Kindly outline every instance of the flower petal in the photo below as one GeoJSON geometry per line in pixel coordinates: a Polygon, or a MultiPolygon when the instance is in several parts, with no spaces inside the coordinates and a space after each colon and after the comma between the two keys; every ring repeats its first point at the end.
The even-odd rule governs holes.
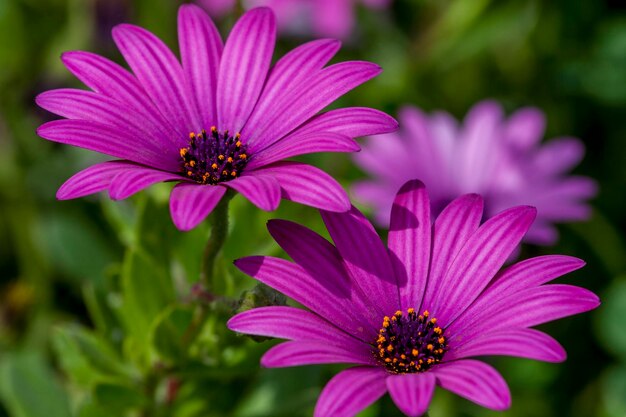
{"type": "Polygon", "coordinates": [[[510,392],[505,380],[502,377],[494,368],[487,364],[476,360],[460,360],[436,366],[431,370],[435,375],[439,385],[443,388],[484,407],[499,411],[508,409],[511,404],[510,392]]]}
{"type": "Polygon", "coordinates": [[[416,374],[400,374],[391,376],[386,379],[387,388],[392,399],[398,408],[405,414],[412,417],[421,417],[427,410],[435,390],[436,379],[433,373],[418,373],[416,374]]]}
{"type": "Polygon", "coordinates": [[[276,178],[280,184],[282,191],[282,198],[324,210],[342,212],[349,210],[350,206],[350,201],[345,191],[337,182],[334,178],[317,168],[303,163],[286,161],[282,161],[265,166],[254,171],[255,172],[270,174],[276,178]]]}
{"type": "Polygon", "coordinates": [[[178,174],[171,173],[140,166],[133,166],[120,172],[112,179],[109,188],[109,194],[112,200],[118,200],[124,199],[158,182],[173,181],[179,181],[184,179],[178,174]]]}
{"type": "Polygon", "coordinates": [[[380,368],[366,367],[355,367],[343,371],[333,377],[325,387],[320,395],[314,411],[314,417],[352,417],[376,401],[385,394],[386,390],[385,380],[387,376],[386,372],[380,368]]]}
{"type": "Polygon", "coordinates": [[[179,171],[179,163],[176,157],[166,152],[148,141],[141,143],[137,143],[137,139],[132,130],[118,127],[114,127],[91,121],[62,119],[43,124],[37,130],[37,134],[46,139],[87,149],[161,169],[166,171],[175,172],[179,171]]]}
{"type": "Polygon", "coordinates": [[[126,161],[106,161],[108,162],[99,163],[83,170],[75,174],[62,185],[57,192],[56,197],[60,200],[65,200],[77,198],[102,191],[108,188],[112,178],[116,176],[119,172],[126,170],[131,166],[138,166],[126,161]]]}
{"type": "Polygon", "coordinates": [[[324,285],[312,277],[301,266],[279,258],[257,256],[238,259],[234,262],[235,266],[246,274],[284,294],[318,314],[344,331],[362,340],[373,340],[376,335],[376,330],[369,327],[367,323],[361,323],[353,311],[351,302],[341,297],[338,297],[324,285]]]}
{"type": "Polygon", "coordinates": [[[181,136],[181,140],[186,140],[190,131],[198,131],[202,129],[197,111],[190,88],[180,64],[174,55],[164,43],[149,31],[139,27],[127,24],[117,25],[113,30],[113,38],[120,51],[147,93],[166,119],[171,120],[181,136]]]}
{"type": "Polygon", "coordinates": [[[388,237],[388,245],[394,270],[400,286],[400,301],[403,309],[420,307],[427,282],[431,248],[431,227],[430,202],[424,184],[417,180],[407,182],[399,191],[393,204],[388,237]]]}
{"type": "Polygon", "coordinates": [[[585,148],[583,144],[579,139],[573,138],[558,138],[551,140],[538,149],[533,162],[533,168],[540,169],[543,175],[559,175],[564,173],[579,164],[583,157],[585,152],[585,148]]]}
{"type": "Polygon", "coordinates": [[[222,39],[215,25],[203,10],[197,6],[189,4],[184,4],[179,8],[178,23],[178,33],[181,57],[184,72],[190,84],[201,119],[202,127],[206,129],[217,124],[217,106],[216,102],[217,80],[220,60],[223,48],[222,39]]]}
{"type": "MultiPolygon", "coordinates": [[[[351,61],[353,62],[344,62],[327,67],[296,87],[291,92],[275,103],[273,113],[266,115],[266,124],[254,132],[255,136],[266,138],[263,142],[258,140],[251,143],[250,151],[253,153],[262,149],[268,144],[282,137],[299,126],[338,98],[359,85],[379,74],[382,70],[377,65],[367,62],[351,61]]],[[[241,136],[246,137],[252,134],[245,128],[241,136]]]]}
{"type": "MultiPolygon", "coordinates": [[[[282,57],[271,70],[261,96],[244,129],[248,142],[253,142],[260,139],[257,133],[262,125],[266,122],[268,112],[272,112],[276,102],[308,78],[323,68],[326,64],[336,53],[340,47],[340,42],[330,39],[322,39],[306,43],[292,50],[282,57]]],[[[274,140],[280,139],[276,137],[274,140]]]]}
{"type": "Polygon", "coordinates": [[[427,287],[423,302],[424,307],[428,308],[432,305],[437,294],[444,284],[443,280],[458,253],[473,233],[478,229],[483,213],[483,198],[476,194],[469,194],[457,198],[444,209],[435,221],[433,226],[432,249],[431,263],[427,287]]]}
{"type": "Polygon", "coordinates": [[[226,188],[219,186],[203,185],[192,183],[182,183],[175,186],[172,191],[170,197],[170,211],[174,223],[179,230],[186,231],[193,229],[208,216],[218,203],[226,192],[226,188]]]}
{"type": "Polygon", "coordinates": [[[370,301],[372,308],[378,311],[380,318],[392,314],[398,309],[399,303],[398,284],[391,265],[387,251],[373,226],[355,207],[348,212],[336,213],[321,210],[322,217],[327,229],[343,259],[345,266],[353,281],[361,290],[365,299],[370,301]]]}
{"type": "Polygon", "coordinates": [[[237,21],[230,34],[225,45],[219,70],[217,92],[218,118],[218,129],[223,131],[240,132],[257,102],[265,82],[273,54],[276,36],[276,27],[274,13],[269,8],[256,8],[246,13],[237,21]]]}
{"type": "Polygon", "coordinates": [[[309,341],[319,342],[331,345],[336,345],[355,350],[366,348],[371,349],[371,346],[349,335],[318,315],[299,308],[278,306],[256,308],[240,313],[228,320],[228,328],[239,333],[293,340],[302,342],[309,341]]]}
{"type": "Polygon", "coordinates": [[[278,181],[272,175],[259,175],[251,174],[239,177],[231,181],[225,182],[224,185],[229,187],[240,193],[260,209],[267,211],[273,211],[279,206],[281,197],[281,188],[278,181]]]}
{"type": "Polygon", "coordinates": [[[352,350],[336,345],[330,345],[326,342],[300,341],[288,341],[275,346],[266,352],[261,359],[261,365],[268,368],[337,363],[365,365],[374,365],[374,358],[370,349],[364,344],[356,350],[352,350]]]}
{"type": "Polygon", "coordinates": [[[394,131],[398,128],[398,122],[392,117],[381,111],[369,108],[361,107],[344,108],[331,110],[313,117],[294,132],[303,135],[318,132],[332,132],[348,136],[354,138],[363,136],[387,133],[394,131]]]}
{"type": "Polygon", "coordinates": [[[522,108],[511,115],[507,121],[505,122],[503,136],[505,140],[516,148],[523,151],[531,149],[540,142],[544,134],[546,121],[543,112],[535,108],[522,108]]]}
{"type": "Polygon", "coordinates": [[[442,324],[446,325],[463,312],[476,298],[492,279],[511,253],[517,246],[532,223],[536,215],[536,209],[526,206],[519,206],[502,212],[487,221],[470,237],[465,245],[459,252],[449,269],[439,289],[435,294],[433,304],[426,308],[431,308],[442,324]]]}
{"type": "Polygon", "coordinates": [[[446,355],[446,360],[455,360],[475,356],[502,355],[520,357],[549,362],[563,362],[566,358],[566,353],[563,347],[552,337],[540,331],[533,329],[506,329],[486,334],[470,339],[466,342],[460,345],[454,345],[446,355]]]}
{"type": "Polygon", "coordinates": [[[329,132],[318,132],[303,135],[297,134],[288,136],[274,143],[255,155],[250,161],[247,167],[249,169],[253,169],[292,157],[306,154],[324,152],[355,152],[360,150],[360,146],[351,138],[345,135],[329,132]]]}

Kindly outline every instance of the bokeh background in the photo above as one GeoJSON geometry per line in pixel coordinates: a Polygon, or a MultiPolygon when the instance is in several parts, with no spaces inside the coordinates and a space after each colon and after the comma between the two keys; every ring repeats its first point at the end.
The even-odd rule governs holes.
{"type": "MultiPolygon", "coordinates": [[[[210,304],[211,318],[190,338],[184,333],[195,315],[193,284],[198,277],[200,255],[209,233],[206,225],[186,234],[174,230],[167,211],[168,184],[157,186],[125,202],[110,202],[104,195],[63,202],[55,201],[55,191],[66,178],[100,158],[92,153],[44,141],[35,135],[36,126],[52,117],[34,105],[35,94],[54,87],[83,87],[62,67],[59,57],[62,51],[80,49],[94,51],[121,63],[110,36],[111,26],[128,21],[147,27],[176,49],[176,0],[0,0],[0,417],[193,417],[226,416],[247,417],[310,416],[318,393],[338,367],[318,366],[277,370],[259,369],[258,359],[275,341],[255,341],[228,333],[223,323],[239,307],[237,302],[210,304]]],[[[538,106],[548,115],[547,136],[572,135],[584,140],[588,155],[575,172],[596,178],[600,186],[591,221],[560,226],[561,241],[553,248],[524,247],[523,256],[558,252],[586,259],[588,266],[564,278],[567,282],[589,288],[601,295],[603,306],[590,314],[566,319],[543,327],[564,345],[570,356],[565,364],[546,364],[522,359],[500,358],[491,360],[510,383],[514,406],[502,416],[626,417],[626,197],[626,8],[623,2],[592,0],[394,0],[391,9],[380,12],[357,7],[358,26],[336,59],[367,59],[383,66],[384,74],[345,96],[336,105],[364,105],[394,113],[405,102],[429,110],[444,109],[461,118],[473,103],[488,97],[500,100],[509,112],[526,105],[538,106]]],[[[255,287],[253,280],[234,271],[231,260],[256,253],[283,256],[264,228],[268,218],[289,218],[323,232],[316,210],[284,202],[276,213],[262,213],[239,196],[231,204],[231,233],[219,266],[222,278],[216,292],[249,305],[284,301],[255,287]]],[[[498,415],[438,389],[430,413],[432,417],[498,415]]],[[[345,186],[363,176],[345,154],[306,157],[337,177],[345,186]]],[[[387,397],[362,413],[364,417],[401,416],[387,397]]],[[[310,38],[281,36],[276,57],[310,38]]],[[[225,35],[235,18],[227,16],[218,22],[225,35]]]]}

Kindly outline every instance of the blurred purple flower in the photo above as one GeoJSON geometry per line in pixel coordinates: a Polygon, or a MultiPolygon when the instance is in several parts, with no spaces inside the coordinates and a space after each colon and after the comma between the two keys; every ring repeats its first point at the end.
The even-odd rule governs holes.
{"type": "Polygon", "coordinates": [[[413,107],[406,107],[400,111],[401,132],[368,139],[362,151],[355,158],[356,163],[373,176],[372,180],[357,183],[353,189],[356,198],[375,207],[377,221],[382,225],[387,224],[395,191],[407,180],[419,177],[429,188],[435,216],[451,200],[462,194],[479,193],[485,198],[486,214],[490,216],[508,207],[525,204],[535,206],[538,211],[538,218],[526,236],[524,241],[546,245],[553,244],[559,237],[553,223],[588,219],[591,209],[585,201],[596,194],[596,183],[588,177],[568,176],[568,171],[577,165],[584,155],[584,145],[576,138],[558,138],[541,145],[545,124],[543,112],[533,108],[522,109],[505,119],[501,106],[494,101],[485,101],[474,106],[460,127],[448,113],[438,112],[428,116],[413,107]]]}
{"type": "MultiPolygon", "coordinates": [[[[276,13],[279,26],[284,29],[296,33],[305,31],[312,32],[316,35],[344,39],[349,36],[354,25],[356,3],[361,3],[370,8],[381,9],[388,6],[391,0],[243,0],[244,7],[247,9],[260,6],[266,6],[272,8],[276,13]]],[[[218,17],[232,10],[235,5],[236,0],[197,0],[212,15],[218,17]]]]}
{"type": "Polygon", "coordinates": [[[94,91],[62,89],[45,92],[36,98],[40,106],[67,119],[46,123],[37,130],[41,137],[107,154],[122,159],[97,164],[73,176],[57,192],[58,199],[75,198],[107,189],[112,199],[123,199],[157,182],[178,181],[169,199],[173,222],[182,230],[192,229],[211,212],[230,187],[264,210],[274,210],[283,198],[331,211],[346,211],[351,207],[346,193],[332,177],[312,166],[281,160],[298,155],[317,152],[351,152],[359,149],[353,137],[396,130],[397,122],[387,114],[368,108],[346,108],[315,115],[339,97],[380,73],[379,66],[366,62],[344,62],[323,68],[339,49],[339,42],[331,40],[312,41],[291,51],[270,68],[275,40],[274,14],[267,8],[253,9],[238,21],[224,46],[215,25],[198,6],[186,5],[179,10],[179,36],[182,65],[164,43],[148,31],[132,25],[119,25],[113,31],[114,40],[133,71],[133,75],[115,63],[92,53],[77,51],[63,54],[62,60],[70,71],[94,91]]]}
{"type": "Polygon", "coordinates": [[[598,296],[585,289],[563,284],[545,285],[551,280],[582,267],[585,263],[577,258],[555,255],[532,258],[499,270],[533,223],[536,211],[533,207],[521,206],[507,209],[480,225],[483,212],[483,199],[475,194],[461,196],[446,207],[431,226],[430,200],[424,186],[417,180],[403,185],[393,204],[387,248],[365,217],[355,208],[346,213],[321,212],[334,245],[307,228],[287,221],[275,220],[268,224],[269,232],[295,263],[278,258],[257,256],[240,259],[234,263],[243,272],[287,295],[312,311],[291,307],[266,307],[253,309],[236,315],[227,323],[230,329],[242,333],[291,339],[270,349],[260,361],[264,367],[282,367],[328,363],[345,363],[358,365],[338,373],[324,388],[315,409],[315,417],[344,417],[353,416],[388,392],[400,410],[410,416],[419,416],[427,410],[436,384],[489,409],[502,410],[510,406],[510,393],[505,381],[495,369],[483,362],[468,358],[487,355],[508,355],[552,362],[564,361],[566,353],[558,342],[546,334],[530,327],[596,308],[599,304],[598,296]]]}

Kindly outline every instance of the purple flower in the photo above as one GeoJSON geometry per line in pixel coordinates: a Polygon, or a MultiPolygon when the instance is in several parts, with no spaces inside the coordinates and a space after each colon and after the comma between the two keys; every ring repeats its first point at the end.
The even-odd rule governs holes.
{"type": "Polygon", "coordinates": [[[545,283],[585,265],[580,259],[556,255],[535,257],[499,270],[530,227],[537,213],[533,207],[523,206],[507,209],[481,224],[484,200],[475,194],[461,196],[448,205],[431,225],[430,201],[424,185],[416,180],[403,185],[393,204],[387,248],[365,217],[355,208],[345,213],[321,212],[334,245],[304,226],[281,220],[270,221],[269,232],[295,263],[278,258],[257,256],[240,259],[234,263],[243,272],[287,295],[312,311],[291,307],[263,307],[240,313],[228,321],[229,328],[237,332],[289,339],[269,350],[260,361],[264,367],[281,367],[327,363],[345,363],[357,365],[340,372],[325,387],[316,405],[315,417],[338,417],[353,416],[388,392],[400,410],[411,417],[426,412],[436,384],[487,408],[502,410],[510,406],[510,394],[506,382],[494,368],[471,357],[489,355],[515,356],[551,362],[563,361],[567,354],[558,342],[546,334],[530,327],[596,308],[599,304],[598,296],[585,289],[569,285],[545,283]]]}
{"type": "Polygon", "coordinates": [[[239,192],[262,210],[274,210],[283,198],[331,211],[346,211],[351,207],[346,193],[333,178],[316,168],[301,163],[281,161],[286,158],[314,152],[350,152],[360,149],[353,137],[396,130],[397,122],[387,114],[368,108],[344,108],[316,114],[348,91],[379,74],[381,68],[371,63],[354,61],[325,66],[339,49],[339,41],[320,40],[307,43],[291,51],[270,68],[275,40],[275,21],[273,13],[267,8],[255,9],[245,14],[236,24],[224,46],[213,21],[197,6],[185,5],[179,9],[179,37],[182,65],[162,41],[142,28],[124,24],[113,29],[113,37],[134,75],[109,60],[88,52],[68,52],[61,57],[67,68],[94,91],[62,89],[45,92],[36,98],[40,106],[67,119],[53,121],[40,126],[37,133],[43,138],[100,152],[121,159],[94,165],[70,178],[57,192],[58,199],[75,198],[107,189],[112,199],[123,199],[157,182],[177,181],[170,198],[170,209],[175,225],[182,230],[192,229],[209,214],[229,188],[239,192]]]}
{"type": "Polygon", "coordinates": [[[558,238],[558,232],[552,223],[587,219],[590,215],[590,209],[585,200],[596,194],[596,184],[591,178],[567,175],[568,171],[578,164],[584,155],[584,145],[576,138],[556,138],[543,145],[540,144],[545,125],[544,115],[537,109],[531,108],[522,109],[505,119],[502,109],[496,102],[486,101],[476,105],[469,113],[461,126],[447,113],[437,112],[429,116],[414,107],[405,107],[400,113],[402,132],[370,139],[354,160],[374,179],[356,184],[352,190],[358,199],[375,207],[377,220],[383,225],[387,224],[395,191],[408,179],[419,178],[429,187],[434,214],[438,214],[445,205],[457,196],[468,193],[478,193],[484,197],[486,213],[490,216],[509,207],[525,204],[535,206],[538,211],[537,220],[526,236],[524,241],[546,245],[554,243],[558,238]]]}
{"type": "MultiPolygon", "coordinates": [[[[354,17],[356,3],[361,3],[370,8],[380,9],[388,6],[391,0],[245,0],[244,4],[246,8],[265,6],[272,8],[277,15],[277,19],[280,27],[292,32],[302,32],[305,28],[319,36],[326,36],[343,39],[349,36],[354,25],[355,15],[354,17]]],[[[199,0],[200,4],[212,15],[218,17],[233,9],[236,0],[199,0]]]]}

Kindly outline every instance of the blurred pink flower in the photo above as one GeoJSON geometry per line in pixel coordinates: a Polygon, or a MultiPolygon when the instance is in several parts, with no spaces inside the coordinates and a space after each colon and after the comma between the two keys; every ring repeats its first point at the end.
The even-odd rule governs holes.
{"type": "MultiPolygon", "coordinates": [[[[298,33],[311,32],[315,35],[336,38],[345,38],[349,36],[354,25],[354,9],[357,3],[361,3],[369,8],[380,9],[388,6],[391,0],[242,0],[245,9],[261,6],[266,6],[272,8],[277,16],[279,27],[290,32],[298,33]]],[[[225,14],[235,6],[236,0],[199,0],[200,4],[213,16],[219,17],[225,14]]]]}
{"type": "Polygon", "coordinates": [[[406,107],[399,112],[401,130],[396,133],[369,139],[354,157],[357,164],[373,177],[354,186],[353,191],[357,199],[375,207],[377,221],[382,225],[387,225],[395,193],[405,181],[416,178],[421,180],[429,187],[434,214],[438,214],[454,198],[467,193],[478,193],[484,197],[487,218],[514,205],[531,205],[538,209],[538,218],[526,236],[526,242],[545,245],[553,244],[559,236],[553,222],[585,220],[590,216],[590,208],[585,201],[596,194],[596,183],[588,177],[568,175],[569,171],[579,163],[584,155],[584,146],[580,140],[569,137],[555,138],[541,145],[545,124],[544,114],[536,108],[523,108],[506,119],[502,107],[494,101],[485,101],[474,105],[461,125],[446,112],[436,112],[428,116],[415,107],[406,107]]]}

